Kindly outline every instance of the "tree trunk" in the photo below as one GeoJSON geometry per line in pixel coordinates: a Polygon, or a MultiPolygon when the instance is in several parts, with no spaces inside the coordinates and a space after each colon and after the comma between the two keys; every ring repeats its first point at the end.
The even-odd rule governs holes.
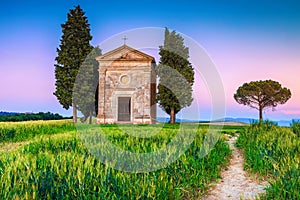
{"type": "Polygon", "coordinates": [[[92,124],[92,111],[90,111],[89,118],[89,124],[92,124]]]}
{"type": "Polygon", "coordinates": [[[263,110],[260,106],[259,109],[259,122],[262,123],[263,122],[262,111],[263,110]]]}
{"type": "Polygon", "coordinates": [[[171,108],[170,117],[170,124],[172,124],[176,123],[176,117],[174,108],[171,108]]]}
{"type": "Polygon", "coordinates": [[[73,110],[73,123],[77,123],[77,110],[75,105],[73,102],[72,106],[73,110]]]}

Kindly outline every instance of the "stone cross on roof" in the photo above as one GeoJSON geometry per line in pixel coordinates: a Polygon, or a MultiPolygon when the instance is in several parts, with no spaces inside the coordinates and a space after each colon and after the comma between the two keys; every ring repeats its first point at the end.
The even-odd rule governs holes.
{"type": "Polygon", "coordinates": [[[124,45],[126,45],[126,40],[127,40],[129,39],[125,36],[121,39],[124,40],[124,45]]]}

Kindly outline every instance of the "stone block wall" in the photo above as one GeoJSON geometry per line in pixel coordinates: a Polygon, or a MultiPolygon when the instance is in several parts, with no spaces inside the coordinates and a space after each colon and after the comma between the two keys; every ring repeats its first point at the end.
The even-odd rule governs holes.
{"type": "Polygon", "coordinates": [[[143,53],[126,46],[124,46],[115,50],[97,58],[99,65],[99,89],[98,112],[98,123],[122,123],[145,124],[152,124],[156,122],[156,76],[154,70],[155,63],[154,58],[143,53]],[[118,121],[118,97],[131,97],[130,108],[130,121],[118,121]]]}

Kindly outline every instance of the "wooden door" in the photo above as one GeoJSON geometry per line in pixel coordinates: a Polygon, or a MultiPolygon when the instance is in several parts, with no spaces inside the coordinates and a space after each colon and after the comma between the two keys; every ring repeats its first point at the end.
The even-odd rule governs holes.
{"type": "Polygon", "coordinates": [[[131,98],[129,97],[118,97],[118,121],[132,121],[130,120],[131,116],[131,98]]]}

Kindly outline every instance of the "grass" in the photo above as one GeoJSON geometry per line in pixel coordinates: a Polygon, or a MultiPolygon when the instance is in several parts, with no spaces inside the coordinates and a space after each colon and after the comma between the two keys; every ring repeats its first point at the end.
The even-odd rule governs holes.
{"type": "Polygon", "coordinates": [[[54,120],[52,121],[37,121],[15,122],[0,122],[0,142],[17,142],[29,140],[34,138],[35,136],[48,135],[75,130],[75,128],[71,120],[54,120]]]}
{"type": "MultiPolygon", "coordinates": [[[[190,199],[199,198],[208,188],[210,183],[220,178],[220,169],[228,163],[231,151],[223,136],[221,136],[208,155],[204,157],[201,156],[201,146],[208,126],[200,126],[196,131],[195,138],[185,153],[181,155],[179,159],[164,168],[155,171],[142,173],[129,173],[112,168],[100,161],[93,155],[80,134],[73,131],[74,127],[69,121],[63,120],[62,121],[52,122],[0,123],[1,140],[13,145],[15,141],[27,141],[20,147],[10,151],[0,151],[0,199],[190,199]],[[14,130],[15,134],[12,138],[5,135],[10,130],[14,130]]],[[[161,125],[147,126],[129,126],[127,130],[151,135],[151,137],[142,138],[127,134],[115,125],[102,125],[101,128],[110,142],[121,148],[133,152],[146,153],[164,148],[174,137],[180,125],[166,125],[161,129],[161,125]]],[[[222,130],[232,134],[241,131],[244,127],[226,127],[222,130]]],[[[182,136],[188,136],[192,130],[186,129],[182,136]]],[[[91,128],[100,128],[97,124],[91,128]]],[[[100,147],[102,143],[96,142],[100,147]]]]}
{"type": "Polygon", "coordinates": [[[285,127],[279,127],[269,121],[262,124],[255,123],[248,127],[245,132],[240,135],[237,142],[237,146],[245,150],[245,161],[246,159],[245,167],[254,173],[258,173],[261,175],[270,177],[270,186],[267,190],[267,194],[260,198],[265,199],[300,199],[300,171],[299,167],[300,159],[300,148],[299,125],[296,121],[291,126],[291,128],[285,127]]]}

